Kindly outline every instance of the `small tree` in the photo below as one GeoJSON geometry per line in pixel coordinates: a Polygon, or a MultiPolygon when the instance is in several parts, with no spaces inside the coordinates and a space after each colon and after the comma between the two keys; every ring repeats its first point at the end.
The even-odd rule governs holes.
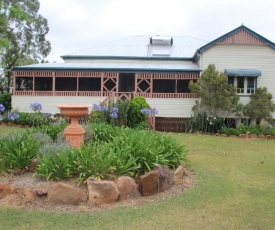
{"type": "Polygon", "coordinates": [[[272,117],[272,113],[275,109],[275,105],[272,100],[272,94],[268,92],[266,87],[261,87],[256,89],[255,94],[250,95],[250,102],[246,105],[244,107],[244,115],[250,117],[253,123],[254,123],[263,119],[271,123],[273,118],[272,117]]]}
{"type": "Polygon", "coordinates": [[[189,85],[190,90],[197,95],[200,99],[200,103],[196,101],[196,105],[192,109],[198,109],[198,111],[205,111],[208,116],[221,116],[226,117],[230,114],[235,113],[240,109],[241,105],[239,102],[239,98],[236,93],[236,90],[234,86],[228,84],[228,78],[224,73],[220,73],[216,70],[215,65],[211,64],[208,68],[204,70],[200,78],[195,84],[192,80],[189,85]]]}

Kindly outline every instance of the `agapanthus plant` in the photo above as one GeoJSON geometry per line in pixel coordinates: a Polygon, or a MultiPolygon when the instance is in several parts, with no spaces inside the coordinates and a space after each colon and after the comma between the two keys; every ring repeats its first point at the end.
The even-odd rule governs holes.
{"type": "Polygon", "coordinates": [[[144,108],[142,110],[141,108],[141,113],[145,115],[151,115],[158,114],[158,113],[157,109],[153,108],[152,109],[144,108]]]}
{"type": "Polygon", "coordinates": [[[3,113],[5,110],[5,108],[3,104],[0,104],[0,113],[3,113]]]}
{"type": "Polygon", "coordinates": [[[43,110],[42,109],[42,104],[38,102],[35,102],[30,104],[30,109],[31,109],[35,112],[43,110]]]}
{"type": "Polygon", "coordinates": [[[19,119],[20,116],[16,113],[14,112],[10,112],[12,113],[8,113],[7,117],[8,121],[13,122],[18,119],[19,119]]]}

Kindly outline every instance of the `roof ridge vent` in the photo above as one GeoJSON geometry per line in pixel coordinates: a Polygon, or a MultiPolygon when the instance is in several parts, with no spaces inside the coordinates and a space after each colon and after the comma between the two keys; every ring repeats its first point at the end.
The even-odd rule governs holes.
{"type": "Polygon", "coordinates": [[[158,36],[152,36],[150,39],[150,44],[152,45],[156,45],[171,46],[173,45],[173,38],[168,36],[162,36],[156,35],[158,36]]]}

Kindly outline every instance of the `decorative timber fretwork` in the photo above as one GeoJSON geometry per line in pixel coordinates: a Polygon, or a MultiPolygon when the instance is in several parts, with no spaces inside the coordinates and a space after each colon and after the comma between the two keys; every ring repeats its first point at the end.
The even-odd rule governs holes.
{"type": "Polygon", "coordinates": [[[117,92],[118,88],[118,73],[102,73],[103,75],[102,80],[103,82],[102,87],[102,91],[105,92],[117,92]]]}
{"type": "Polygon", "coordinates": [[[226,38],[218,43],[219,44],[240,44],[257,45],[265,45],[265,43],[257,38],[246,31],[244,30],[240,30],[240,31],[226,38]]]}
{"type": "Polygon", "coordinates": [[[79,77],[99,77],[100,78],[101,77],[101,73],[99,72],[79,72],[79,77]]]}
{"type": "Polygon", "coordinates": [[[199,78],[199,73],[186,73],[182,74],[153,74],[153,79],[191,79],[189,80],[194,79],[194,80],[199,78]]]}
{"type": "Polygon", "coordinates": [[[150,93],[151,92],[152,84],[151,86],[152,80],[152,74],[137,74],[136,77],[137,78],[136,81],[136,92],[146,93],[150,93]]]}
{"type": "Polygon", "coordinates": [[[78,72],[76,71],[57,71],[56,73],[56,77],[77,77],[78,76],[78,72]]]}
{"type": "Polygon", "coordinates": [[[34,71],[33,73],[35,77],[52,77],[52,73],[54,72],[51,71],[34,71]]]}

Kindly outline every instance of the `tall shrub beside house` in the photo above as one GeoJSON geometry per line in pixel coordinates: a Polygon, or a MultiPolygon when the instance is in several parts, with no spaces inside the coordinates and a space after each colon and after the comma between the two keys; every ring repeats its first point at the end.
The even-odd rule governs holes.
{"type": "Polygon", "coordinates": [[[142,113],[141,114],[141,110],[145,108],[150,109],[150,107],[145,98],[143,97],[135,97],[135,98],[131,100],[130,106],[128,111],[127,120],[127,125],[132,128],[138,127],[141,124],[139,123],[145,122],[146,115],[142,113]]]}
{"type": "Polygon", "coordinates": [[[262,119],[267,121],[271,123],[273,119],[272,117],[272,113],[275,109],[275,105],[272,100],[272,94],[268,92],[266,87],[261,87],[256,89],[255,94],[251,94],[250,98],[250,102],[244,107],[244,115],[245,115],[251,118],[252,122],[256,123],[256,121],[260,122],[262,119]]]}
{"type": "Polygon", "coordinates": [[[216,70],[215,65],[211,64],[208,68],[204,70],[200,78],[197,82],[191,81],[189,85],[190,90],[194,93],[200,98],[200,102],[196,102],[196,104],[193,108],[193,112],[206,112],[209,117],[219,116],[226,117],[230,114],[234,114],[240,110],[241,106],[239,103],[239,98],[237,94],[236,95],[236,90],[234,86],[228,84],[228,78],[224,73],[220,73],[216,70]]]}

